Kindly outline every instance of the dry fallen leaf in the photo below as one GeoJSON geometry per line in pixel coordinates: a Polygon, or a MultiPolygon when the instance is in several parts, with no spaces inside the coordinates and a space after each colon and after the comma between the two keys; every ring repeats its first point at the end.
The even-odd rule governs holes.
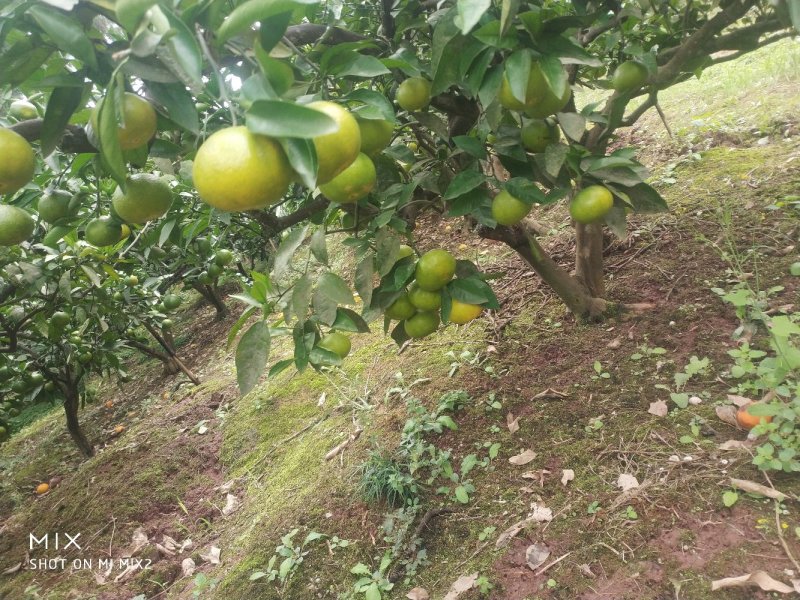
{"type": "Polygon", "coordinates": [[[174,556],[175,552],[164,546],[162,544],[156,543],[155,548],[161,553],[166,556],[174,556]]]}
{"type": "Polygon", "coordinates": [[[521,466],[529,463],[534,460],[537,455],[533,450],[528,449],[518,455],[509,458],[509,462],[514,465],[521,466]]]}
{"type": "Polygon", "coordinates": [[[513,414],[509,412],[506,417],[507,421],[507,426],[511,434],[516,433],[519,429],[519,417],[515,418],[513,414]]]}
{"type": "Polygon", "coordinates": [[[617,481],[617,487],[621,488],[624,492],[634,488],[638,488],[640,484],[635,476],[628,474],[620,474],[617,481]]]}
{"type": "Polygon", "coordinates": [[[731,577],[718,580],[712,582],[712,591],[723,589],[739,587],[751,587],[756,586],[765,591],[773,591],[781,593],[790,593],[795,590],[791,587],[774,579],[764,571],[755,571],[755,572],[735,577],[731,577]]]}
{"type": "Polygon", "coordinates": [[[753,446],[753,441],[747,440],[729,440],[719,445],[719,450],[736,450],[747,449],[753,446]]]}
{"type": "Polygon", "coordinates": [[[175,539],[168,535],[164,535],[162,540],[162,544],[166,549],[170,551],[174,551],[178,549],[180,545],[175,539]]]}
{"type": "Polygon", "coordinates": [[[183,560],[181,564],[182,574],[185,577],[191,577],[194,572],[196,567],[195,563],[192,559],[187,557],[183,560]]]}
{"type": "Polygon", "coordinates": [[[752,399],[738,395],[728,394],[727,396],[727,400],[738,407],[742,407],[753,403],[752,399]]]}
{"type": "Polygon", "coordinates": [[[667,415],[668,411],[668,406],[666,402],[662,400],[658,400],[650,403],[649,408],[647,412],[656,416],[662,417],[667,415]]]}
{"type": "Polygon", "coordinates": [[[132,533],[132,541],[128,551],[128,556],[133,557],[145,547],[148,545],[149,541],[148,537],[143,528],[144,527],[139,527],[132,533]]]}
{"type": "Polygon", "coordinates": [[[228,493],[226,497],[226,504],[222,510],[222,514],[226,516],[232,513],[238,509],[240,504],[238,499],[235,495],[228,493]]]}
{"type": "Polygon", "coordinates": [[[465,575],[458,578],[453,584],[443,600],[455,600],[460,596],[473,588],[478,578],[479,574],[477,572],[470,575],[465,575]]]}
{"type": "Polygon", "coordinates": [[[526,551],[526,561],[527,565],[532,571],[536,571],[547,559],[550,555],[550,549],[544,543],[536,543],[529,546],[526,551]]]}
{"type": "Polygon", "coordinates": [[[209,563],[214,564],[220,564],[220,556],[221,552],[220,548],[215,546],[211,546],[208,551],[204,554],[200,554],[200,558],[209,563]]]}
{"type": "Polygon", "coordinates": [[[787,496],[784,494],[772,488],[751,481],[732,478],[730,480],[732,486],[745,492],[758,494],[770,498],[780,501],[785,500],[787,496]]]}
{"type": "Polygon", "coordinates": [[[562,485],[566,486],[568,482],[572,481],[575,477],[575,472],[571,469],[562,469],[562,476],[561,481],[562,485]]]}
{"type": "Polygon", "coordinates": [[[538,504],[536,501],[531,504],[531,510],[528,517],[531,521],[542,522],[551,521],[553,517],[552,510],[546,506],[538,504]]]}
{"type": "Polygon", "coordinates": [[[407,593],[406,598],[409,600],[429,600],[430,596],[428,591],[426,589],[419,587],[415,587],[407,593]]]}
{"type": "Polygon", "coordinates": [[[737,409],[730,405],[726,405],[722,406],[716,406],[715,411],[719,419],[731,425],[738,427],[738,425],[736,417],[737,409]]]}
{"type": "Polygon", "coordinates": [[[578,568],[581,573],[590,578],[595,578],[596,576],[592,571],[589,565],[585,563],[580,565],[579,566],[578,568]]]}
{"type": "Polygon", "coordinates": [[[520,521],[511,526],[499,535],[496,541],[496,548],[500,548],[504,546],[524,528],[527,524],[532,522],[527,519],[520,521]]]}

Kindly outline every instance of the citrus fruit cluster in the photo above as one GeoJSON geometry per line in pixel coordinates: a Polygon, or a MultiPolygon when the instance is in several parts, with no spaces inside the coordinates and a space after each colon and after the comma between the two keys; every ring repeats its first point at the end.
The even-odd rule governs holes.
{"type": "MultiPolygon", "coordinates": [[[[441,321],[440,311],[442,304],[442,290],[454,277],[456,270],[456,259],[444,249],[434,249],[423,254],[417,262],[413,282],[385,309],[385,316],[392,320],[400,321],[407,336],[413,339],[421,339],[433,333],[439,328],[441,321]]],[[[482,311],[482,306],[464,303],[452,297],[449,321],[458,324],[464,324],[478,317],[482,311]]],[[[401,247],[400,259],[413,253],[409,246],[401,247]]]]}
{"type": "MultiPolygon", "coordinates": [[[[193,165],[194,184],[201,199],[215,208],[227,211],[242,211],[263,209],[275,203],[284,196],[292,182],[299,180],[277,139],[249,131],[246,127],[238,126],[218,130],[209,137],[198,150],[193,165]]],[[[315,101],[306,107],[322,112],[335,122],[337,130],[312,138],[318,165],[316,181],[321,193],[333,203],[355,203],[370,193],[376,185],[377,174],[371,158],[390,143],[394,127],[389,121],[354,117],[345,107],[331,101],[315,101]]]]}

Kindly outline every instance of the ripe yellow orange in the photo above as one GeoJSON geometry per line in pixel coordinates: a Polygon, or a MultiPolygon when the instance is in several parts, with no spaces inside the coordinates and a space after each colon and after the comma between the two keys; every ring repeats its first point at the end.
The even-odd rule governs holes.
{"type": "Polygon", "coordinates": [[[739,426],[745,429],[750,430],[761,422],[762,418],[767,423],[771,422],[773,418],[772,416],[757,416],[750,413],[748,409],[759,403],[753,402],[753,403],[740,407],[736,414],[736,419],[739,426]]]}
{"type": "Polygon", "coordinates": [[[154,174],[138,173],[127,178],[127,188],[124,193],[120,187],[115,191],[112,201],[113,207],[119,217],[128,223],[142,224],[161,217],[168,211],[172,204],[173,199],[171,190],[168,184],[154,174]]]}
{"type": "Polygon", "coordinates": [[[10,129],[0,128],[0,176],[0,195],[14,193],[32,180],[35,168],[35,158],[32,148],[26,139],[10,129]]]}
{"type": "Polygon", "coordinates": [[[536,153],[544,152],[547,146],[558,141],[560,137],[560,133],[558,127],[551,125],[542,119],[532,119],[525,124],[521,130],[521,138],[523,145],[528,151],[536,153]]]}
{"type": "Polygon", "coordinates": [[[599,185],[593,185],[583,189],[575,195],[570,204],[569,210],[572,217],[577,223],[588,224],[601,221],[613,206],[613,195],[606,187],[599,185]]]}
{"type": "Polygon", "coordinates": [[[322,112],[333,119],[338,125],[337,131],[314,138],[313,142],[316,150],[318,162],[317,185],[326,184],[354,162],[359,155],[361,146],[361,136],[358,123],[351,113],[339,104],[327,101],[316,101],[306,106],[322,112]]]}
{"type": "Polygon", "coordinates": [[[278,201],[287,191],[294,174],[284,153],[278,142],[268,137],[251,133],[245,126],[225,128],[214,133],[205,141],[198,151],[193,164],[193,177],[195,187],[202,200],[220,210],[236,212],[264,208],[278,201]]]}
{"type": "Polygon", "coordinates": [[[438,329],[440,322],[440,318],[438,312],[434,311],[426,311],[417,313],[410,318],[404,321],[404,329],[407,335],[411,338],[418,339],[423,338],[433,333],[438,329]]]}
{"type": "Polygon", "coordinates": [[[120,434],[121,433],[125,430],[125,426],[121,425],[117,425],[116,427],[115,425],[114,431],[116,434],[120,434]]]}
{"type": "MultiPolygon", "coordinates": [[[[119,119],[118,136],[120,146],[124,151],[137,148],[148,142],[156,134],[157,116],[153,107],[148,101],[133,93],[125,92],[123,100],[122,114],[119,119]]],[[[94,110],[91,117],[92,126],[96,131],[98,126],[99,104],[94,110]]]]}
{"type": "Polygon", "coordinates": [[[369,194],[375,186],[377,178],[376,169],[371,159],[366,154],[360,153],[348,167],[327,183],[320,186],[320,191],[331,201],[339,203],[354,203],[369,194]]]}
{"type": "Polygon", "coordinates": [[[529,214],[532,209],[531,205],[525,203],[513,196],[507,190],[503,190],[496,195],[492,202],[492,216],[498,224],[508,226],[514,225],[520,222],[523,218],[529,214]]]}
{"type": "Polygon", "coordinates": [[[4,204],[0,204],[0,246],[13,246],[29,239],[35,227],[35,223],[31,216],[24,210],[18,207],[4,204]]]}
{"type": "Polygon", "coordinates": [[[371,157],[376,155],[389,145],[393,136],[394,126],[391,122],[385,120],[381,120],[357,118],[361,137],[361,152],[371,157]]]}
{"type": "Polygon", "coordinates": [[[16,100],[9,106],[9,113],[17,119],[20,120],[26,120],[38,118],[38,109],[34,104],[26,100],[16,100]]]}
{"type": "Polygon", "coordinates": [[[110,400],[105,403],[105,407],[111,409],[114,405],[113,401],[110,400]]]}
{"type": "Polygon", "coordinates": [[[482,307],[478,305],[463,303],[454,298],[452,301],[450,316],[449,320],[453,323],[458,324],[464,324],[478,317],[482,311],[482,307]]]}
{"type": "Polygon", "coordinates": [[[37,495],[42,495],[48,492],[50,488],[50,487],[48,483],[41,483],[37,486],[35,491],[37,495]]]}
{"type": "Polygon", "coordinates": [[[398,87],[396,94],[396,99],[399,106],[405,110],[410,111],[418,111],[426,107],[430,101],[431,84],[428,80],[421,77],[410,77],[402,82],[398,87]]]}
{"type": "Polygon", "coordinates": [[[416,267],[415,276],[416,282],[419,288],[428,291],[438,291],[443,287],[453,278],[456,268],[456,260],[450,253],[442,249],[435,249],[425,253],[419,260],[416,267]]]}

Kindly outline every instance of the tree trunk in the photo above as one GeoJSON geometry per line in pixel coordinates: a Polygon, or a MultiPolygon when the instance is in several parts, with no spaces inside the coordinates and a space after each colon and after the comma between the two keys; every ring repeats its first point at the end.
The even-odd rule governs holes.
{"type": "Polygon", "coordinates": [[[216,319],[222,319],[227,313],[226,306],[216,291],[216,289],[210,286],[196,282],[191,286],[202,295],[204,299],[210,303],[217,311],[216,319]]]}
{"type": "Polygon", "coordinates": [[[602,224],[596,224],[586,225],[577,223],[576,228],[576,277],[589,291],[594,297],[601,298],[605,297],[605,288],[603,262],[603,231],[602,224]]]}
{"type": "Polygon", "coordinates": [[[593,295],[587,286],[560,267],[546,252],[538,242],[533,234],[525,230],[523,226],[507,227],[499,226],[493,229],[479,228],[482,237],[503,242],[516,251],[555,292],[577,319],[584,321],[600,321],[611,305],[601,297],[593,295]]]}
{"type": "Polygon", "coordinates": [[[71,384],[62,386],[62,390],[65,395],[64,407],[66,416],[67,428],[73,440],[84,457],[89,458],[94,455],[94,451],[93,447],[84,434],[80,426],[78,419],[79,395],[76,384],[71,384]]]}

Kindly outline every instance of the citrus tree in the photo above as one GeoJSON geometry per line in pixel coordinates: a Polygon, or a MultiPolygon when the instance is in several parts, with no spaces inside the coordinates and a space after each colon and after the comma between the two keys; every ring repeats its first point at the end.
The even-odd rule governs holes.
{"type": "Polygon", "coordinates": [[[647,110],[658,107],[658,92],[714,65],[790,35],[800,22],[800,0],[662,0],[636,1],[400,0],[377,3],[319,3],[315,0],[178,1],[136,0],[13,0],[0,9],[0,86],[10,115],[0,132],[0,194],[0,244],[38,254],[70,237],[115,251],[123,224],[135,229],[145,259],[166,252],[145,268],[152,277],[170,271],[216,304],[216,282],[229,255],[210,257],[209,239],[226,241],[245,257],[235,265],[247,309],[232,330],[234,336],[256,315],[239,342],[237,361],[240,388],[248,392],[265,368],[273,335],[292,335],[296,352],[269,370],[338,364],[351,349],[347,332],[362,332],[379,316],[398,344],[430,335],[444,323],[467,323],[487,308],[499,308],[485,273],[439,248],[417,256],[413,233],[418,216],[429,209],[465,222],[479,236],[507,244],[531,266],[579,319],[599,319],[615,305],[606,295],[603,278],[604,229],[624,236],[626,215],[667,210],[632,148],[614,145],[618,128],[632,126],[647,110]],[[98,191],[93,214],[36,228],[32,214],[42,223],[41,191],[77,167],[98,191]],[[556,203],[567,205],[577,239],[574,275],[557,264],[538,243],[536,215],[556,203]],[[342,231],[353,262],[347,279],[332,269],[325,236],[342,231]],[[599,89],[600,102],[581,103],[574,93],[580,88],[599,89]]]}

